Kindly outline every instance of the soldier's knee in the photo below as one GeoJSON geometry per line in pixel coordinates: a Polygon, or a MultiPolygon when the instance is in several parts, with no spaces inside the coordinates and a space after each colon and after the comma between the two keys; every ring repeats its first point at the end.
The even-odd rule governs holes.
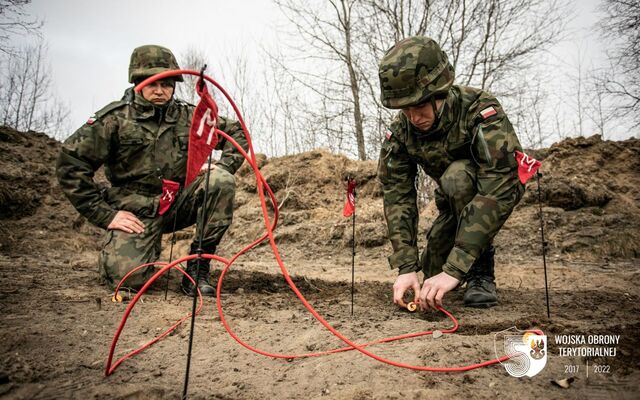
{"type": "Polygon", "coordinates": [[[477,191],[476,187],[476,183],[474,178],[475,174],[475,168],[470,160],[456,160],[446,170],[440,178],[441,188],[444,195],[451,198],[452,197],[472,195],[477,191]]]}
{"type": "MultiPolygon", "coordinates": [[[[98,259],[98,265],[100,274],[103,281],[112,289],[125,275],[138,266],[156,260],[159,254],[159,244],[149,242],[149,246],[141,246],[132,240],[130,235],[120,231],[107,231],[101,247],[98,259]]],[[[124,287],[139,289],[153,273],[153,266],[142,269],[130,275],[124,285],[124,287]]]]}
{"type": "Polygon", "coordinates": [[[221,168],[217,168],[212,170],[212,174],[210,178],[209,188],[210,190],[220,192],[224,196],[232,197],[235,195],[236,185],[235,179],[234,175],[227,171],[221,168]]]}

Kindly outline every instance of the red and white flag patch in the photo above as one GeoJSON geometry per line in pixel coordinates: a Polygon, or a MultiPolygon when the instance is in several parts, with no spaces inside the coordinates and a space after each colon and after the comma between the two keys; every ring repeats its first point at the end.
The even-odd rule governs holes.
{"type": "Polygon", "coordinates": [[[391,136],[392,136],[392,132],[388,130],[385,135],[386,139],[389,140],[390,140],[391,136]]]}
{"type": "Polygon", "coordinates": [[[497,114],[497,112],[494,107],[490,106],[481,111],[480,113],[484,120],[492,116],[497,114]]]}
{"type": "Polygon", "coordinates": [[[91,115],[93,116],[90,116],[86,123],[89,125],[92,125],[97,120],[95,115],[91,115]]]}

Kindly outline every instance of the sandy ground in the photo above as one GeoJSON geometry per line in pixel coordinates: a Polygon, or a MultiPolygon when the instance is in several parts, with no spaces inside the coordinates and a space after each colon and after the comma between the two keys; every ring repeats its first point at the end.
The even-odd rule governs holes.
{"type": "MultiPolygon", "coordinates": [[[[416,372],[385,365],[354,351],[319,357],[290,360],[269,358],[249,351],[232,339],[223,328],[213,300],[207,298],[203,312],[197,317],[189,389],[190,398],[246,399],[287,398],[381,399],[465,397],[482,398],[634,398],[638,397],[640,379],[637,332],[640,327],[638,293],[634,286],[640,276],[637,263],[564,263],[552,260],[549,265],[551,320],[546,317],[542,264],[539,260],[511,262],[499,260],[498,278],[500,305],[490,310],[469,309],[462,306],[462,291],[450,294],[445,305],[460,320],[460,331],[437,338],[427,336],[369,347],[375,353],[400,362],[440,367],[460,366],[494,358],[494,333],[514,326],[519,329],[540,328],[549,336],[549,356],[546,368],[533,378],[513,378],[499,364],[463,373],[416,372]],[[616,357],[594,358],[560,357],[552,336],[559,334],[620,334],[616,357]],[[576,379],[569,389],[560,389],[550,382],[572,376],[576,379]],[[608,373],[595,373],[594,365],[609,365],[608,373]],[[577,366],[578,372],[567,373],[568,366],[577,366]]],[[[46,258],[27,255],[0,258],[2,320],[0,389],[4,398],[98,398],[143,399],[179,398],[183,387],[190,322],[185,323],[175,333],[139,355],[125,362],[109,378],[103,375],[109,345],[127,304],[112,304],[108,290],[98,285],[93,252],[84,252],[64,261],[59,253],[46,258]]],[[[287,262],[290,272],[309,301],[333,326],[358,343],[406,333],[447,328],[452,324],[444,315],[435,312],[410,314],[391,304],[392,273],[379,261],[357,256],[354,316],[350,315],[350,259],[345,257],[329,260],[287,262]]],[[[239,338],[260,349],[274,353],[296,354],[342,347],[342,343],[319,324],[301,305],[280,274],[276,263],[266,258],[261,261],[238,262],[224,280],[221,298],[226,317],[239,338]]],[[[119,356],[151,339],[190,311],[191,300],[176,292],[178,280],[173,280],[167,301],[161,291],[148,294],[134,309],[115,353],[119,356]]]]}

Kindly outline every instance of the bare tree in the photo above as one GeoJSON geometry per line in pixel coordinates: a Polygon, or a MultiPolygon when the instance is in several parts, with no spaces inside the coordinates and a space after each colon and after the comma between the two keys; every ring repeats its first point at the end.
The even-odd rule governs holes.
{"type": "MultiPolygon", "coordinates": [[[[230,48],[223,51],[224,57],[217,57],[213,63],[204,51],[192,47],[180,55],[180,63],[181,68],[199,71],[204,65],[208,65],[205,73],[220,83],[232,98],[240,110],[243,118],[252,135],[258,151],[267,152],[272,156],[282,152],[276,136],[281,131],[284,135],[284,154],[288,153],[288,147],[291,143],[291,120],[294,114],[283,112],[283,108],[290,107],[289,92],[285,90],[288,84],[287,79],[277,79],[275,69],[262,69],[263,78],[261,86],[256,78],[261,73],[256,70],[260,66],[249,61],[249,57],[242,48],[236,49],[230,48]]],[[[197,76],[186,75],[183,82],[177,86],[176,96],[195,105],[199,100],[196,90],[197,76]]],[[[215,88],[211,87],[211,92],[218,106],[220,115],[234,119],[238,119],[235,112],[225,97],[215,88]]]]}
{"type": "MultiPolygon", "coordinates": [[[[321,96],[325,100],[330,99],[334,92],[344,93],[344,87],[349,89],[350,95],[339,99],[342,104],[342,110],[349,109],[352,115],[352,127],[357,149],[358,158],[364,161],[367,157],[363,123],[364,119],[361,102],[361,75],[356,53],[355,44],[359,40],[354,36],[358,34],[357,27],[360,23],[356,9],[362,2],[358,0],[329,0],[325,2],[314,2],[291,0],[275,0],[294,27],[305,43],[298,48],[309,60],[318,62],[315,66],[326,66],[320,71],[315,67],[313,71],[305,70],[296,77],[311,90],[321,94],[317,89],[319,81],[332,82],[328,90],[329,97],[321,96]],[[346,77],[346,83],[341,77],[346,77]],[[339,70],[334,71],[337,65],[339,70]]],[[[321,102],[325,107],[327,102],[321,102]]]]}
{"type": "Polygon", "coordinates": [[[609,48],[608,55],[611,65],[608,69],[608,73],[601,76],[601,84],[607,93],[621,100],[621,102],[615,111],[617,115],[623,117],[630,116],[636,127],[640,125],[640,72],[640,23],[640,2],[633,0],[605,0],[601,8],[607,16],[600,22],[600,28],[609,48]]]}
{"type": "Polygon", "coordinates": [[[435,39],[447,53],[457,73],[457,82],[466,85],[474,85],[484,89],[491,88],[530,67],[532,58],[539,55],[562,38],[568,6],[566,0],[441,0],[423,1],[401,0],[367,0],[367,17],[363,19],[367,25],[367,41],[373,57],[378,60],[385,50],[400,39],[412,35],[427,35],[435,39]]]}
{"type": "Polygon", "coordinates": [[[16,35],[30,35],[34,34],[39,36],[42,25],[42,21],[28,15],[24,9],[32,0],[0,0],[0,52],[6,55],[13,54],[16,48],[11,44],[11,39],[16,35]]]}
{"type": "Polygon", "coordinates": [[[585,55],[581,45],[578,46],[574,65],[574,69],[570,75],[569,78],[572,83],[572,86],[570,91],[574,96],[571,102],[571,106],[575,112],[576,118],[574,122],[574,133],[581,137],[584,133],[583,125],[584,127],[585,98],[584,89],[585,91],[586,78],[584,69],[585,55]]]}
{"type": "Polygon", "coordinates": [[[3,61],[6,67],[0,77],[0,120],[5,124],[18,130],[27,131],[31,130],[45,132],[55,137],[60,137],[68,129],[66,117],[70,114],[68,108],[51,92],[52,76],[49,67],[46,62],[47,47],[41,39],[38,43],[17,49],[7,54],[3,61]]]}
{"type": "Polygon", "coordinates": [[[591,67],[592,75],[589,80],[590,84],[590,94],[588,102],[588,110],[587,114],[601,136],[603,140],[605,140],[607,131],[607,125],[615,116],[615,112],[612,112],[611,108],[608,104],[610,96],[605,85],[602,83],[606,81],[606,74],[596,75],[595,68],[591,67]]]}
{"type": "MultiPolygon", "coordinates": [[[[200,71],[207,63],[207,57],[204,51],[201,50],[194,47],[189,47],[184,53],[180,54],[179,64],[182,69],[200,71]]],[[[176,96],[181,99],[195,105],[200,100],[195,87],[198,77],[191,75],[183,75],[184,82],[176,84],[176,96]]]]}
{"type": "MultiPolygon", "coordinates": [[[[562,38],[568,9],[566,0],[349,0],[312,3],[302,0],[275,0],[292,23],[295,37],[288,41],[297,55],[293,61],[281,62],[283,71],[296,79],[314,101],[309,101],[304,115],[296,119],[305,119],[321,110],[334,110],[326,119],[332,123],[324,128],[340,138],[328,143],[331,149],[337,140],[350,153],[349,146],[355,144],[359,158],[375,157],[387,129],[387,125],[394,112],[380,105],[377,66],[385,51],[402,38],[414,35],[425,35],[433,37],[447,53],[457,72],[456,83],[476,86],[494,92],[508,103],[516,101],[521,77],[535,65],[546,50],[562,38]],[[353,116],[349,121],[332,117],[348,112],[353,116]],[[343,141],[340,134],[350,132],[355,141],[343,141]],[[339,127],[334,124],[340,121],[348,122],[346,127],[339,127]]],[[[538,96],[538,115],[544,107],[544,97],[538,96]]],[[[546,130],[537,134],[537,141],[548,134],[546,130]]]]}

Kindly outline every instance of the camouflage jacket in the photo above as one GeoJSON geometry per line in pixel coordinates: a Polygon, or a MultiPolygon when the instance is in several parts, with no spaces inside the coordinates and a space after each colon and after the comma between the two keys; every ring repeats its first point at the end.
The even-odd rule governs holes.
{"type": "MultiPolygon", "coordinates": [[[[92,223],[105,229],[119,210],[126,210],[143,217],[155,217],[162,188],[162,179],[169,179],[183,184],[185,180],[189,132],[194,106],[174,98],[164,107],[155,106],[129,88],[122,100],[111,103],[99,111],[65,141],[57,162],[57,177],[63,192],[79,212],[92,223]],[[102,165],[112,187],[104,190],[100,189],[93,179],[95,171],[102,165]]],[[[233,174],[242,165],[244,158],[230,143],[221,137],[217,149],[222,150],[222,157],[216,164],[233,174]]],[[[229,134],[246,150],[248,145],[239,123],[219,117],[218,127],[229,134]]]]}
{"type": "Polygon", "coordinates": [[[524,189],[517,178],[517,164],[513,151],[522,149],[514,130],[498,101],[490,94],[481,90],[462,86],[453,86],[443,104],[438,125],[425,133],[416,131],[401,111],[390,126],[387,138],[382,145],[378,168],[378,177],[383,186],[385,215],[389,236],[394,252],[389,258],[390,268],[398,268],[401,274],[419,270],[417,242],[418,219],[417,196],[415,181],[418,165],[440,185],[440,178],[450,164],[456,160],[466,159],[473,160],[477,166],[477,194],[462,212],[453,247],[443,268],[446,273],[462,280],[474,261],[489,244],[516,205],[524,189]]]}

